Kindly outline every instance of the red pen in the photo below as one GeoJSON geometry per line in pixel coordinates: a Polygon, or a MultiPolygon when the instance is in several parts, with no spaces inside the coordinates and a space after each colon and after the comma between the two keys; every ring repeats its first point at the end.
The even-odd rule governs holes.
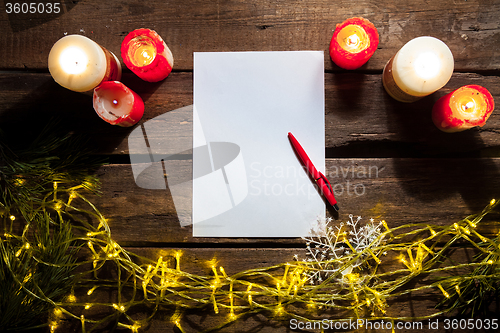
{"type": "Polygon", "coordinates": [[[309,157],[295,137],[289,131],[288,136],[294,150],[297,154],[302,164],[306,168],[309,175],[314,179],[322,193],[337,212],[339,209],[331,185],[326,177],[320,172],[316,168],[313,164],[309,157]]]}

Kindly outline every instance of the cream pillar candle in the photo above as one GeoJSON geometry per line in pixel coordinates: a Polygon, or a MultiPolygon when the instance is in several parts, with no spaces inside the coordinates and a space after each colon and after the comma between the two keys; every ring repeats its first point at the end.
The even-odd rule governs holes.
{"type": "Polygon", "coordinates": [[[48,63],[49,71],[56,82],[62,86],[68,89],[79,92],[90,91],[104,81],[121,79],[121,67],[120,62],[115,55],[90,39],[84,36],[78,35],[70,35],[62,38],[55,43],[49,54],[48,63]]]}
{"type": "Polygon", "coordinates": [[[413,102],[436,91],[444,86],[450,80],[454,67],[454,60],[451,52],[445,43],[440,40],[433,37],[425,36],[413,39],[403,46],[389,62],[385,66],[383,74],[383,85],[389,95],[395,99],[402,102],[413,102]]]}

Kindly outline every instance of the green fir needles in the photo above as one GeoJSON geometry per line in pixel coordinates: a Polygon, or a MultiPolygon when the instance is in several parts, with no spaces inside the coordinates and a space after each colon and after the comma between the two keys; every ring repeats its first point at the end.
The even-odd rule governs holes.
{"type": "Polygon", "coordinates": [[[448,225],[414,223],[392,228],[385,221],[362,223],[362,219],[351,216],[343,223],[329,219],[318,223],[311,236],[305,239],[307,247],[294,260],[269,267],[260,267],[229,274],[215,258],[204,263],[200,275],[184,271],[181,251],[173,249],[154,259],[141,257],[123,248],[113,240],[107,220],[84,195],[86,190],[95,189],[97,182],[80,163],[81,159],[70,154],[65,158],[50,157],[51,153],[62,147],[63,140],[46,140],[40,148],[16,156],[5,147],[1,147],[0,181],[2,186],[0,215],[5,230],[0,239],[0,331],[23,330],[44,324],[52,331],[65,331],[69,322],[76,322],[84,333],[108,328],[119,328],[137,332],[144,328],[158,311],[166,311],[168,321],[182,332],[187,324],[183,314],[192,311],[204,313],[216,318],[205,330],[216,330],[246,316],[261,313],[277,320],[292,320],[319,324],[327,317],[330,323],[383,321],[392,325],[397,321],[416,321],[464,312],[476,316],[491,296],[496,297],[500,274],[500,251],[498,234],[486,237],[479,226],[486,215],[492,212],[499,203],[493,199],[480,213],[448,225]],[[438,308],[404,317],[391,307],[401,297],[409,294],[442,299],[438,308]],[[464,247],[474,248],[477,254],[470,262],[454,262],[453,252],[464,247]],[[37,319],[41,317],[46,319],[42,324],[37,319]]]}
{"type": "Polygon", "coordinates": [[[0,221],[2,221],[2,230],[0,237],[0,331],[22,331],[47,325],[49,312],[54,308],[54,304],[68,295],[74,283],[74,272],[78,244],[75,242],[71,219],[64,215],[61,210],[62,206],[55,193],[58,187],[61,193],[68,193],[73,189],[84,187],[95,190],[98,184],[97,178],[89,176],[89,167],[96,167],[96,162],[91,162],[85,155],[75,154],[76,142],[70,135],[60,138],[45,131],[30,147],[14,152],[0,141],[0,221]]]}

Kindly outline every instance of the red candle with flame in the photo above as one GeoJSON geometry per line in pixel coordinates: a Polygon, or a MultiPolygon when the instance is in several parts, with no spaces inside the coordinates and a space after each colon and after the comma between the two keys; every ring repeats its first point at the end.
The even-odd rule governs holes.
{"type": "Polygon", "coordinates": [[[121,47],[121,55],[126,66],[134,73],[142,79],[149,82],[157,82],[166,78],[170,73],[172,69],[174,61],[171,51],[161,37],[155,31],[148,29],[136,29],[128,34],[123,41],[121,47]]]}
{"type": "Polygon", "coordinates": [[[340,67],[348,70],[357,69],[367,62],[374,53],[377,48],[379,41],[379,37],[378,32],[374,25],[368,20],[363,18],[356,17],[348,19],[342,23],[337,25],[330,43],[330,56],[334,63],[340,67]]]}
{"type": "Polygon", "coordinates": [[[142,118],[144,111],[144,105],[143,101],[139,95],[127,87],[122,83],[118,81],[105,81],[94,89],[93,100],[93,105],[95,110],[100,117],[107,122],[113,125],[118,125],[124,127],[128,127],[134,125],[142,118]]]}
{"type": "Polygon", "coordinates": [[[432,118],[435,125],[441,130],[445,132],[459,132],[477,126],[484,126],[484,125],[494,109],[494,99],[488,90],[481,86],[477,85],[466,85],[440,98],[434,105],[432,112],[432,118]]]}

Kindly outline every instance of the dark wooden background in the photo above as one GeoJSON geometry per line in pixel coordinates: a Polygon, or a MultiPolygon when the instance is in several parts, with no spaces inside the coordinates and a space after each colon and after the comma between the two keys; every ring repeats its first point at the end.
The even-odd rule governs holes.
{"type": "MultiPolygon", "coordinates": [[[[499,199],[500,173],[500,113],[497,107],[484,127],[453,134],[441,133],[431,122],[431,107],[439,97],[465,84],[478,84],[487,88],[500,104],[500,0],[366,0],[362,1],[294,0],[241,0],[105,1],[89,0],[85,1],[62,1],[60,14],[7,14],[3,5],[0,15],[0,127],[12,142],[29,141],[47,123],[59,121],[69,130],[90,137],[90,146],[109,159],[110,164],[99,169],[103,195],[92,200],[109,220],[113,237],[123,246],[154,259],[158,254],[179,248],[185,249],[185,268],[195,270],[198,263],[216,256],[229,273],[289,261],[295,253],[304,254],[304,245],[301,239],[207,238],[192,238],[192,227],[180,228],[169,191],[144,190],[135,185],[128,155],[127,136],[132,129],[114,127],[102,121],[94,112],[90,95],[69,91],[55,83],[48,72],[47,59],[52,45],[65,34],[83,34],[120,56],[120,44],[129,31],[139,28],[155,29],[168,44],[175,58],[174,70],[166,80],[158,83],[143,82],[125,68],[122,81],[144,99],[146,109],[142,123],[164,113],[193,103],[193,51],[250,51],[321,50],[325,51],[326,141],[327,170],[331,184],[340,184],[347,190],[337,197],[341,210],[337,219],[345,221],[349,214],[386,220],[391,227],[417,221],[445,224],[479,211],[495,196],[499,199]],[[449,46],[455,58],[455,71],[449,83],[441,90],[413,104],[405,104],[392,100],[382,88],[381,75],[385,63],[409,40],[422,35],[436,36],[449,46]],[[380,35],[380,43],[373,57],[360,69],[348,72],[333,65],[328,54],[329,42],[336,24],[355,16],[362,16],[374,23],[380,35]],[[363,194],[359,195],[346,187],[362,184],[363,194]],[[378,173],[363,178],[363,170],[377,168],[378,173]]],[[[257,315],[228,328],[227,332],[287,332],[287,325],[257,315]]],[[[430,312],[437,299],[414,300],[409,297],[394,305],[395,312],[408,316],[419,316],[430,312]]],[[[154,320],[148,332],[170,332],[173,328],[171,323],[160,316],[154,320]]],[[[193,332],[205,325],[203,313],[191,316],[193,332]]],[[[458,254],[458,259],[469,258],[471,252],[466,249],[458,254]]],[[[491,234],[498,232],[496,228],[485,231],[491,234]]]]}

